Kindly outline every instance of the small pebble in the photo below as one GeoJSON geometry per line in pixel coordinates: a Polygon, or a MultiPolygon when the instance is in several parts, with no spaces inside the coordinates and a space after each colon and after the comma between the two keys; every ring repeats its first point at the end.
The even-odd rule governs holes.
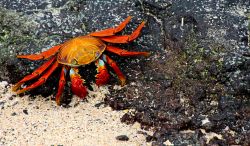
{"type": "Polygon", "coordinates": [[[104,106],[104,102],[100,102],[94,105],[94,106],[98,108],[102,106],[103,104],[104,106]]]}
{"type": "Polygon", "coordinates": [[[128,141],[129,140],[128,136],[124,135],[120,135],[116,137],[117,140],[124,141],[128,141]]]}
{"type": "Polygon", "coordinates": [[[14,112],[10,115],[13,116],[17,115],[16,112],[14,112]]]}
{"type": "Polygon", "coordinates": [[[5,101],[0,101],[0,105],[4,105],[5,103],[5,101]]]}
{"type": "Polygon", "coordinates": [[[24,114],[28,115],[28,113],[27,109],[24,109],[23,112],[24,114]]]}

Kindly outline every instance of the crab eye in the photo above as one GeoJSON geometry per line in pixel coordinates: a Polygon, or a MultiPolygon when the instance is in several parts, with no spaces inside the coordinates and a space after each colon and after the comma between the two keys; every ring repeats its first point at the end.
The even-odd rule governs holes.
{"type": "Polygon", "coordinates": [[[78,63],[79,62],[75,59],[73,59],[72,62],[73,65],[77,65],[78,63]]]}

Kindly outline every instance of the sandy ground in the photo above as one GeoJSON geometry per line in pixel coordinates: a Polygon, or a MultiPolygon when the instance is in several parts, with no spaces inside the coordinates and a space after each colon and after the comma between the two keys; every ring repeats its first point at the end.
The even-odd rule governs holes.
{"type": "Polygon", "coordinates": [[[99,88],[95,87],[94,92],[90,92],[88,99],[88,102],[80,102],[76,96],[71,103],[72,107],[69,108],[57,107],[54,101],[39,96],[34,99],[36,100],[30,100],[29,96],[20,97],[13,94],[10,89],[10,85],[3,80],[0,84],[0,145],[35,145],[39,146],[48,145],[61,145],[65,146],[70,145],[82,145],[93,146],[100,145],[105,146],[109,145],[116,146],[146,146],[151,144],[145,142],[145,136],[137,132],[142,131],[139,124],[137,123],[133,125],[127,125],[120,122],[120,118],[126,111],[114,111],[109,107],[95,107],[94,105],[103,101],[103,99],[108,92],[107,87],[101,87],[99,88]],[[129,137],[129,141],[120,141],[115,138],[120,135],[125,135],[129,137]]]}

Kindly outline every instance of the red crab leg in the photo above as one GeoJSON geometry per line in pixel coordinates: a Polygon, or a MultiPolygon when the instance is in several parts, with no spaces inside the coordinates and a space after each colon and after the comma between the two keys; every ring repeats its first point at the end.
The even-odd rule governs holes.
{"type": "Polygon", "coordinates": [[[61,45],[56,45],[58,46],[55,46],[46,51],[42,52],[38,54],[22,55],[17,55],[17,58],[23,58],[31,60],[37,60],[46,59],[56,54],[59,49],[60,49],[61,45]]]}
{"type": "Polygon", "coordinates": [[[95,64],[96,64],[97,68],[96,83],[98,86],[103,85],[107,83],[110,76],[103,60],[99,59],[98,59],[95,64]]]}
{"type": "Polygon", "coordinates": [[[121,83],[121,86],[124,86],[126,81],[126,78],[125,77],[119,68],[115,61],[114,61],[109,57],[106,55],[102,55],[103,60],[109,64],[113,69],[117,75],[121,83]]]}
{"type": "Polygon", "coordinates": [[[112,43],[127,43],[134,40],[135,39],[139,36],[140,32],[145,24],[144,20],[136,29],[131,35],[114,36],[101,37],[100,39],[107,42],[112,43]]]}
{"type": "Polygon", "coordinates": [[[120,25],[114,28],[110,28],[103,30],[95,32],[88,34],[91,36],[101,37],[106,36],[111,36],[125,28],[125,27],[129,22],[131,20],[131,16],[128,16],[124,21],[119,24],[120,25]]]}
{"type": "Polygon", "coordinates": [[[46,62],[30,74],[26,76],[12,87],[12,90],[15,91],[24,83],[27,81],[31,80],[37,77],[43,73],[52,63],[55,59],[57,57],[54,57],[52,58],[46,62]]]}
{"type": "Polygon", "coordinates": [[[56,101],[57,105],[60,105],[61,100],[61,96],[64,90],[65,84],[66,83],[65,76],[67,72],[67,69],[63,66],[61,70],[60,78],[59,83],[58,91],[56,95],[56,101]]]}
{"type": "Polygon", "coordinates": [[[83,85],[84,83],[84,79],[81,79],[80,73],[79,75],[78,73],[78,69],[76,68],[71,68],[70,70],[71,86],[72,92],[79,97],[82,98],[86,97],[87,93],[87,88],[83,85]]]}
{"type": "Polygon", "coordinates": [[[59,65],[57,61],[49,68],[50,69],[46,72],[45,73],[45,74],[41,76],[38,80],[39,81],[37,81],[29,86],[20,90],[17,90],[17,94],[20,94],[26,91],[28,91],[41,85],[46,82],[47,79],[53,72],[58,66],[59,65]]]}
{"type": "Polygon", "coordinates": [[[137,56],[141,55],[144,56],[148,56],[151,54],[148,52],[140,52],[130,51],[124,50],[118,47],[112,46],[107,46],[105,50],[106,50],[110,52],[114,53],[121,56],[137,56]]]}

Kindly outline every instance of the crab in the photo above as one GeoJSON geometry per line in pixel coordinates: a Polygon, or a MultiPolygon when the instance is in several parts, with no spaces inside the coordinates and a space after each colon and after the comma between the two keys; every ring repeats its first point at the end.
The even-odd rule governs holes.
{"type": "Polygon", "coordinates": [[[18,94],[20,94],[30,90],[38,87],[45,83],[49,76],[59,67],[61,67],[60,79],[57,93],[55,98],[57,105],[61,105],[61,99],[66,81],[66,76],[68,72],[70,77],[71,83],[71,89],[74,94],[83,99],[87,96],[87,87],[84,85],[85,81],[78,72],[79,71],[78,67],[87,65],[94,62],[97,68],[96,80],[95,81],[98,86],[104,85],[108,82],[110,75],[107,69],[106,64],[108,64],[114,71],[118,77],[122,86],[124,86],[126,82],[126,79],[115,61],[105,54],[105,50],[120,56],[148,56],[150,52],[140,52],[130,51],[124,50],[120,48],[109,44],[128,43],[134,40],[139,36],[140,32],[145,24],[145,20],[129,35],[121,35],[117,36],[115,34],[123,30],[132,18],[129,15],[126,19],[117,26],[112,28],[108,28],[103,30],[90,33],[84,36],[79,36],[69,40],[61,44],[54,46],[46,51],[42,52],[38,54],[22,55],[17,55],[17,58],[22,58],[32,60],[48,60],[30,74],[26,76],[13,86],[12,90],[18,94]],[[38,80],[26,87],[22,88],[22,85],[31,80],[35,79],[38,78],[38,80]]]}

